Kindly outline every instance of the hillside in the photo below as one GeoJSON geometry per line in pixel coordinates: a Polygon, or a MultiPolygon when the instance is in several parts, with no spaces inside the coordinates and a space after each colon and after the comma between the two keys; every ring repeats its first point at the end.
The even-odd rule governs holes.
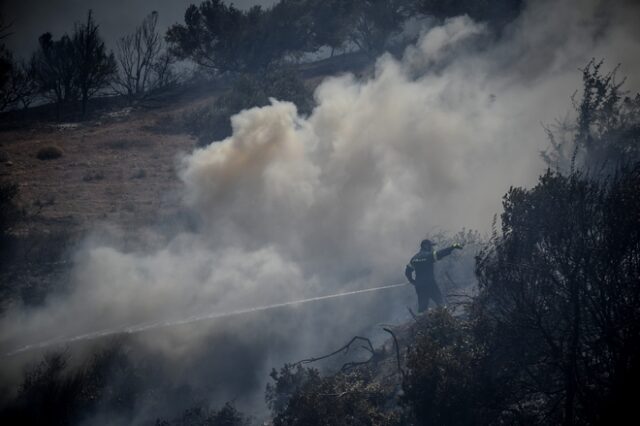
{"type": "Polygon", "coordinates": [[[6,267],[2,270],[1,304],[21,302],[38,305],[54,287],[65,285],[73,253],[90,235],[117,241],[117,245],[125,249],[146,249],[158,243],[158,238],[192,226],[192,216],[183,206],[181,199],[181,183],[178,175],[181,159],[199,146],[224,137],[230,115],[250,106],[267,103],[272,89],[277,97],[289,97],[290,76],[294,76],[293,96],[304,90],[303,98],[310,98],[311,91],[326,77],[347,72],[359,74],[370,72],[371,59],[359,53],[349,53],[297,66],[296,70],[276,76],[274,84],[251,80],[249,86],[237,86],[224,79],[194,79],[131,105],[120,97],[95,98],[90,105],[92,113],[89,119],[80,120],[77,108],[70,108],[63,117],[66,121],[56,121],[54,105],[42,105],[26,110],[7,111],[0,116],[0,185],[17,184],[17,195],[12,203],[20,210],[9,231],[12,239],[6,267]],[[62,156],[50,159],[39,159],[39,151],[60,149],[62,156]],[[272,84],[283,85],[285,92],[279,89],[272,84]],[[254,91],[260,91],[260,101],[254,91]]]}
{"type": "Polygon", "coordinates": [[[32,51],[13,50],[7,40],[22,37],[23,24],[0,12],[0,425],[269,426],[584,425],[623,424],[635,415],[635,387],[640,378],[640,59],[639,5],[632,2],[495,0],[277,0],[246,0],[241,7],[224,0],[201,0],[168,16],[166,4],[145,2],[146,16],[131,16],[136,28],[111,20],[124,11],[110,6],[82,11],[82,21],[39,24],[32,51]]]}
{"type": "Polygon", "coordinates": [[[36,232],[63,226],[69,231],[87,231],[98,222],[106,221],[131,230],[157,220],[158,215],[168,215],[177,205],[170,197],[178,182],[176,175],[176,166],[180,154],[192,150],[195,142],[185,134],[162,134],[152,129],[166,115],[180,112],[174,106],[150,110],[125,109],[108,114],[95,121],[76,123],[44,124],[21,130],[6,131],[1,134],[1,147],[7,158],[3,165],[2,179],[19,183],[19,203],[30,210],[39,205],[43,206],[34,223],[24,224],[20,232],[36,232]],[[37,153],[40,149],[51,145],[62,148],[62,157],[50,160],[38,160],[37,153]]]}
{"type": "MultiPolygon", "coordinates": [[[[186,85],[131,108],[121,101],[104,102],[98,98],[95,102],[101,107],[92,119],[86,121],[54,122],[41,111],[31,112],[25,120],[18,112],[4,113],[0,120],[0,155],[0,182],[17,182],[19,186],[19,204],[29,212],[39,212],[19,227],[18,233],[23,234],[64,230],[72,233],[89,231],[98,223],[110,223],[122,228],[128,236],[142,226],[164,220],[177,213],[181,206],[175,195],[179,182],[176,174],[181,155],[189,153],[196,147],[196,140],[190,134],[182,120],[200,108],[215,104],[221,92],[231,87],[223,81],[186,85]],[[38,160],[37,155],[39,149],[54,145],[62,149],[64,155],[54,160],[38,160]]],[[[371,66],[371,59],[362,54],[352,53],[301,65],[297,68],[307,88],[312,89],[328,76],[349,72],[361,74],[371,66]]]]}

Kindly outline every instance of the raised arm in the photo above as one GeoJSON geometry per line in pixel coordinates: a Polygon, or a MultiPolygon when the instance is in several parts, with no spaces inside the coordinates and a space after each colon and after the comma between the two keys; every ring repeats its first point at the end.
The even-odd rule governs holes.
{"type": "Polygon", "coordinates": [[[440,250],[435,253],[435,257],[437,261],[447,256],[453,252],[453,250],[458,249],[462,249],[462,245],[458,244],[459,243],[454,243],[453,245],[447,248],[440,250]]]}

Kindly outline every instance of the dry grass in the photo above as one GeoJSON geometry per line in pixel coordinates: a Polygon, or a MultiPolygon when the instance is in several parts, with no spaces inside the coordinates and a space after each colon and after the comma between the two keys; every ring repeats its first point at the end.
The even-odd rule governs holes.
{"type": "Polygon", "coordinates": [[[56,202],[41,209],[38,220],[25,223],[21,232],[54,232],[60,227],[72,227],[72,231],[85,231],[91,229],[99,222],[113,223],[131,233],[165,215],[172,215],[181,208],[174,195],[180,184],[175,172],[179,153],[191,152],[196,142],[185,134],[156,134],[149,126],[160,115],[176,110],[170,106],[149,111],[138,111],[125,121],[85,123],[77,126],[57,126],[53,128],[36,123],[28,128],[0,131],[0,145],[12,163],[12,167],[0,166],[0,182],[17,182],[20,187],[18,202],[25,206],[33,206],[36,201],[55,195],[56,202]],[[52,161],[42,161],[32,154],[49,147],[57,147],[57,150],[46,150],[45,158],[55,157],[58,149],[65,154],[52,161]]]}

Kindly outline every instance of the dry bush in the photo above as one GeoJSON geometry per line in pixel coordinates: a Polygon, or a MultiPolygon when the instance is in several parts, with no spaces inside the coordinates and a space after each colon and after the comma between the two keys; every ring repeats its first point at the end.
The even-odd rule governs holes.
{"type": "Polygon", "coordinates": [[[83,181],[85,182],[100,181],[105,179],[105,176],[103,171],[96,171],[94,172],[87,172],[83,177],[83,181]]]}
{"type": "Polygon", "coordinates": [[[131,175],[131,179],[142,179],[146,177],[147,175],[146,170],[141,168],[139,169],[131,175]]]}
{"type": "Polygon", "coordinates": [[[40,160],[51,160],[59,158],[63,155],[63,150],[59,147],[54,145],[51,145],[40,148],[35,156],[40,160]]]}
{"type": "Polygon", "coordinates": [[[138,148],[143,147],[147,147],[151,144],[148,140],[124,139],[118,139],[110,141],[104,143],[103,146],[109,149],[116,150],[127,150],[132,149],[138,147],[138,148]]]}
{"type": "Polygon", "coordinates": [[[251,424],[250,419],[245,416],[241,413],[230,403],[226,403],[220,410],[216,411],[198,406],[185,410],[180,417],[170,421],[162,419],[156,419],[156,426],[184,426],[188,425],[217,426],[248,426],[251,424]]]}
{"type": "Polygon", "coordinates": [[[301,425],[313,426],[348,425],[374,425],[387,426],[404,424],[402,413],[394,407],[392,395],[372,378],[369,370],[365,368],[347,373],[340,373],[333,376],[322,377],[316,369],[286,364],[278,373],[275,369],[271,374],[274,383],[267,386],[266,399],[274,415],[273,422],[274,426],[301,425]]]}

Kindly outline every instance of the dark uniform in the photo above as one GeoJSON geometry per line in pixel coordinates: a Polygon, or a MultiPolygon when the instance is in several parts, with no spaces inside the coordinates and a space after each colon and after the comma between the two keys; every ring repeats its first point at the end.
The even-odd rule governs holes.
{"type": "Polygon", "coordinates": [[[433,246],[430,240],[423,240],[421,244],[421,250],[415,255],[414,255],[405,269],[405,275],[411,284],[415,287],[418,298],[418,311],[423,312],[427,309],[430,299],[434,301],[439,307],[444,304],[441,292],[436,283],[434,273],[434,263],[448,255],[455,249],[459,249],[463,248],[459,244],[455,244],[450,247],[437,251],[433,249],[433,246]],[[415,271],[415,280],[413,275],[415,271]]]}

